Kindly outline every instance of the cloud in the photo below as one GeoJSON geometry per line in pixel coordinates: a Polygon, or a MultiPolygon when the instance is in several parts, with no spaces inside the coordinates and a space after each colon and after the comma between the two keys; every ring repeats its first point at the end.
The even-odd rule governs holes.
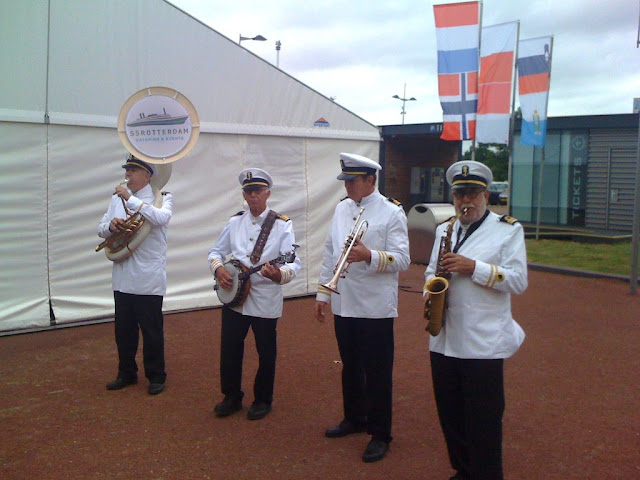
{"type": "MultiPolygon", "coordinates": [[[[390,97],[395,94],[402,96],[405,81],[408,95],[419,99],[406,105],[405,123],[439,122],[442,118],[437,89],[436,42],[432,3],[453,3],[449,1],[426,2],[422,0],[387,2],[328,0],[321,2],[235,0],[231,2],[216,0],[170,0],[176,5],[236,42],[240,33],[246,36],[261,34],[268,38],[268,42],[243,42],[243,46],[271,63],[276,63],[275,40],[281,40],[280,68],[327,97],[335,96],[338,103],[376,125],[401,123],[401,102],[390,97]]],[[[637,79],[640,68],[640,50],[636,48],[638,21],[638,4],[629,0],[609,0],[605,5],[599,0],[483,0],[483,21],[486,26],[520,19],[520,39],[554,35],[554,44],[549,111],[550,116],[599,114],[630,112],[633,96],[640,96],[637,79]]]]}

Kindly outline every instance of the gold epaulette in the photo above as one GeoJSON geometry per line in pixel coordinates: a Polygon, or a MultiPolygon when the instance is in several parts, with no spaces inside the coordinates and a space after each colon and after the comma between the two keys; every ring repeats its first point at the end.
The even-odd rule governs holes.
{"type": "Polygon", "coordinates": [[[402,206],[401,202],[400,202],[396,199],[390,197],[386,198],[395,205],[400,207],[402,206]]]}
{"type": "Polygon", "coordinates": [[[276,216],[277,216],[277,218],[286,222],[286,221],[290,221],[290,218],[287,216],[283,214],[278,213],[276,216]]]}
{"type": "Polygon", "coordinates": [[[504,215],[500,217],[500,221],[503,222],[507,223],[512,225],[520,221],[512,216],[504,215]]]}

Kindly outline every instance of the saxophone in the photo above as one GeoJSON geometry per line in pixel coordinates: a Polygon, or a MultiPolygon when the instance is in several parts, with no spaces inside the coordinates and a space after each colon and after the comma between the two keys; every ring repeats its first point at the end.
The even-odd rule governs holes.
{"type": "Polygon", "coordinates": [[[445,235],[441,237],[437,262],[436,266],[435,277],[429,280],[425,285],[425,290],[430,294],[424,305],[424,317],[427,323],[425,330],[435,337],[439,334],[443,324],[443,320],[444,310],[446,306],[446,293],[449,287],[449,281],[451,278],[451,273],[445,270],[442,266],[442,261],[445,254],[451,252],[451,238],[454,224],[460,217],[466,213],[467,208],[463,208],[458,214],[451,219],[447,227],[445,235]]]}

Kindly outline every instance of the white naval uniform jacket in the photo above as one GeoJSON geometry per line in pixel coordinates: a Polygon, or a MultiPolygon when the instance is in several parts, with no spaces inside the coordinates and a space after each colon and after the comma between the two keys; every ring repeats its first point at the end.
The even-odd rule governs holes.
{"type": "MultiPolygon", "coordinates": [[[[267,207],[261,215],[254,218],[250,211],[246,211],[231,218],[224,228],[214,247],[210,251],[208,257],[209,264],[214,258],[223,262],[229,254],[247,267],[253,267],[274,259],[281,255],[291,252],[295,243],[295,237],[292,222],[276,218],[260,258],[256,265],[251,264],[250,258],[264,222],[271,208],[267,207]]],[[[251,285],[248,296],[242,305],[231,308],[244,315],[266,318],[278,318],[282,315],[283,303],[282,286],[265,277],[258,271],[250,276],[251,285]]],[[[301,260],[296,256],[294,262],[282,265],[291,271],[293,279],[301,269],[301,260]]]]}
{"type": "Polygon", "coordinates": [[[338,316],[361,318],[389,318],[397,316],[399,272],[409,269],[410,259],[407,220],[404,209],[376,191],[364,198],[358,203],[349,198],[344,199],[336,207],[325,244],[323,261],[316,300],[326,302],[331,301],[332,312],[338,316]],[[333,276],[333,270],[343,250],[346,238],[354,226],[355,219],[361,208],[365,209],[360,219],[368,221],[368,229],[361,242],[371,251],[371,263],[357,262],[351,264],[345,277],[339,280],[337,288],[341,295],[331,293],[320,285],[327,283],[333,276]]]}
{"type": "MultiPolygon", "coordinates": [[[[490,212],[479,228],[471,234],[456,253],[476,261],[474,273],[470,276],[453,273],[447,294],[448,307],[445,311],[444,325],[439,335],[430,337],[430,350],[447,356],[465,359],[494,359],[507,358],[514,354],[523,342],[525,335],[519,324],[513,319],[511,311],[511,293],[522,294],[528,286],[526,251],[523,228],[519,223],[510,224],[500,220],[500,215],[490,212]]],[[[424,273],[427,281],[434,276],[439,251],[440,239],[445,233],[448,221],[437,227],[430,263],[424,273]]],[[[459,221],[454,224],[452,236],[452,250],[457,240],[459,221]]]]}
{"type": "MultiPolygon", "coordinates": [[[[125,202],[128,209],[133,212],[139,211],[152,227],[144,240],[130,257],[120,262],[113,262],[112,279],[113,290],[125,293],[143,295],[158,295],[163,296],[166,292],[166,261],[168,224],[172,216],[173,202],[171,194],[167,193],[163,194],[162,208],[153,207],[155,197],[151,186],[147,185],[133,195],[125,202]]],[[[112,234],[109,230],[110,221],[114,218],[126,219],[127,215],[123,207],[121,197],[113,195],[109,206],[98,226],[97,232],[99,237],[106,238],[112,234]]]]}

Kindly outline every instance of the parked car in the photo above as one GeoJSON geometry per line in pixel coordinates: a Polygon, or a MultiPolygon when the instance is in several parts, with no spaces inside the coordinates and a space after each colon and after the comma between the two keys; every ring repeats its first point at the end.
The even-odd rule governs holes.
{"type": "Polygon", "coordinates": [[[489,200],[489,205],[497,205],[501,204],[500,198],[500,194],[504,192],[508,187],[508,182],[494,182],[489,185],[488,189],[490,193],[489,200]]]}
{"type": "Polygon", "coordinates": [[[507,187],[504,191],[500,193],[499,198],[499,204],[502,205],[507,205],[509,198],[509,188],[507,187]]]}

